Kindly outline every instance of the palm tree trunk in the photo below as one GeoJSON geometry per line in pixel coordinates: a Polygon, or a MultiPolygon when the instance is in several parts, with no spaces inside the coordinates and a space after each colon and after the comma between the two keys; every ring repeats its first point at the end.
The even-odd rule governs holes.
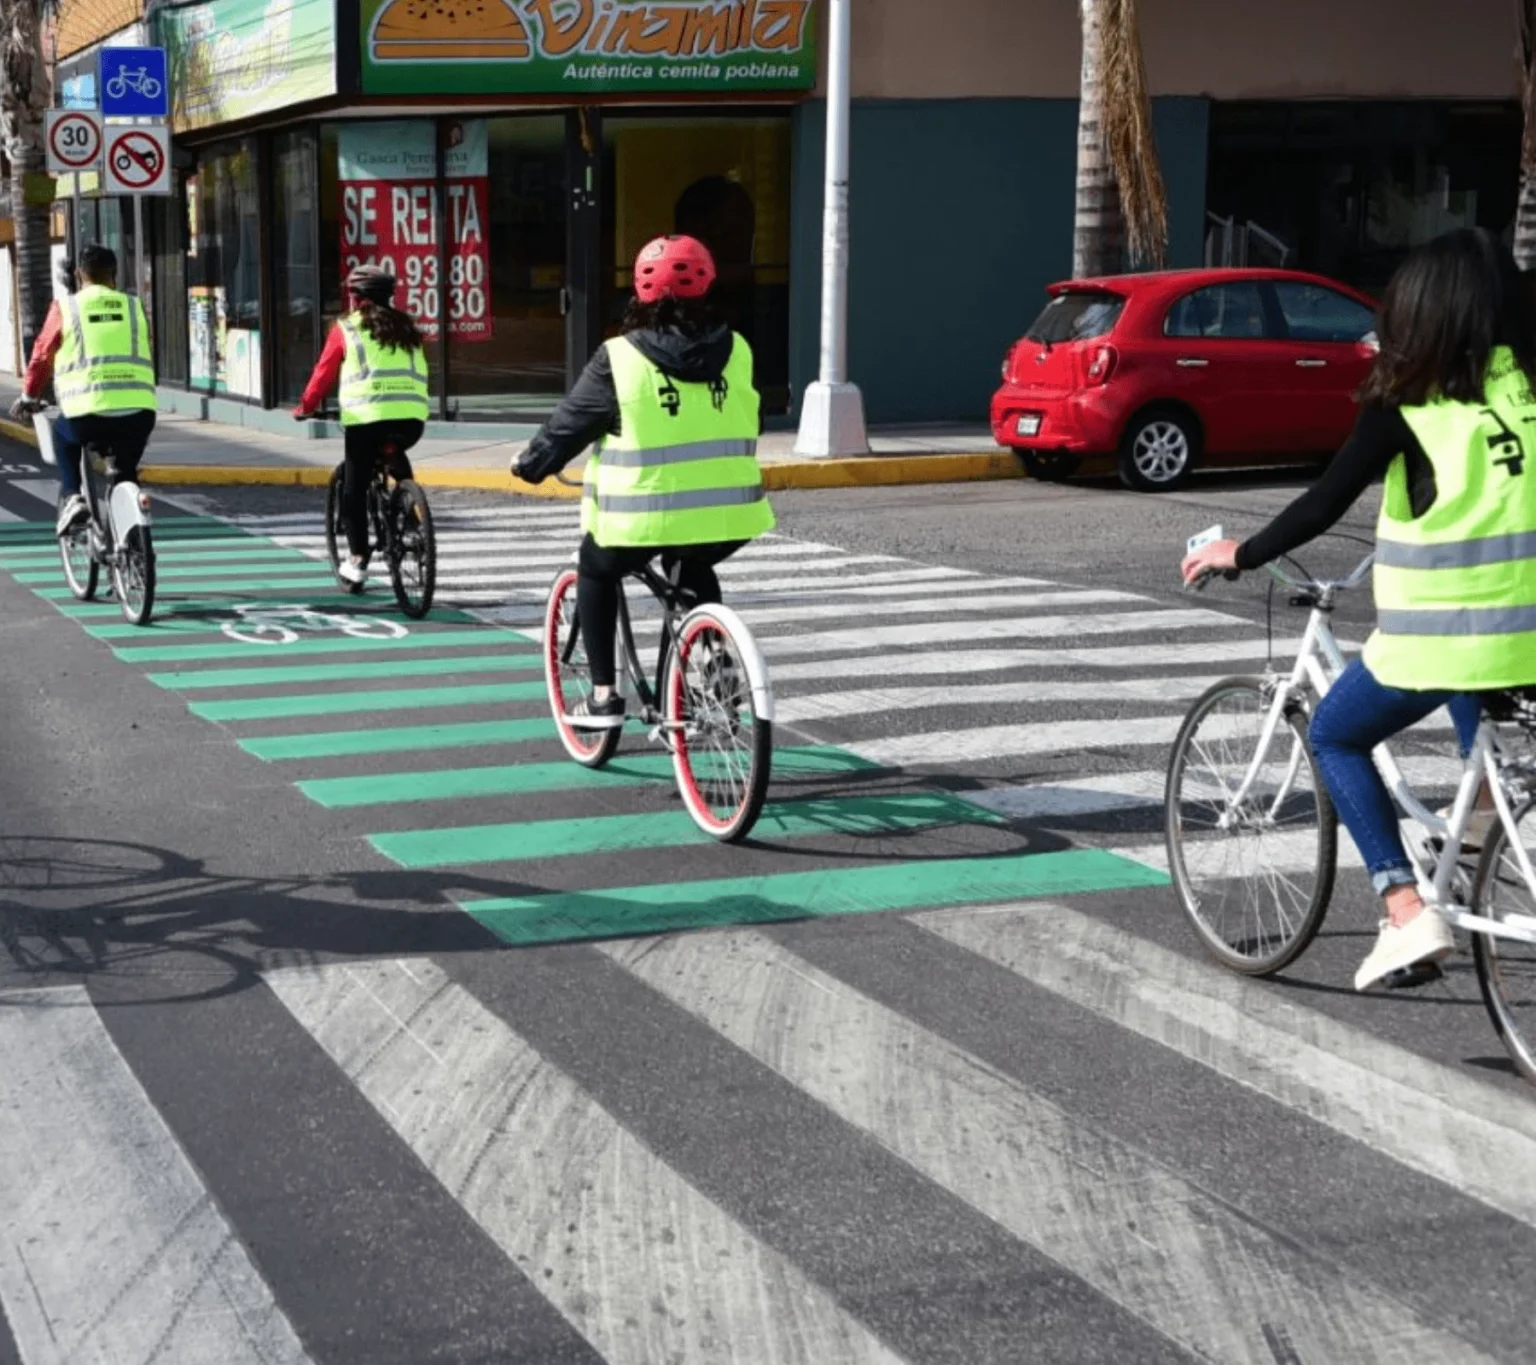
{"type": "Polygon", "coordinates": [[[1103,79],[1103,31],[1105,0],[1080,0],[1082,43],[1072,276],[1078,278],[1114,273],[1121,268],[1123,229],[1119,196],[1114,177],[1114,170],[1105,142],[1105,87],[1103,79]]]}
{"type": "Polygon", "coordinates": [[[1517,17],[1520,37],[1521,85],[1523,128],[1520,162],[1520,185],[1514,225],[1513,252],[1518,266],[1524,272],[1536,271],[1536,0],[1517,0],[1517,17]]]}
{"type": "Polygon", "coordinates": [[[51,296],[51,180],[47,177],[44,147],[44,114],[50,102],[48,72],[42,45],[41,9],[39,0],[0,0],[0,139],[11,165],[11,197],[18,271],[17,292],[23,359],[43,326],[51,296]]]}

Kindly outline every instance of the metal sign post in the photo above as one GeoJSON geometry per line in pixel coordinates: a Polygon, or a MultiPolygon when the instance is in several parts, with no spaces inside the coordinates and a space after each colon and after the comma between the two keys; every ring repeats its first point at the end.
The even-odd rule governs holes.
{"type": "Polygon", "coordinates": [[[169,109],[170,95],[166,50],[158,47],[109,47],[101,50],[99,84],[102,115],[116,121],[106,127],[103,189],[133,197],[134,260],[133,269],[134,288],[141,298],[148,297],[147,260],[144,237],[143,195],[171,193],[169,109]]]}

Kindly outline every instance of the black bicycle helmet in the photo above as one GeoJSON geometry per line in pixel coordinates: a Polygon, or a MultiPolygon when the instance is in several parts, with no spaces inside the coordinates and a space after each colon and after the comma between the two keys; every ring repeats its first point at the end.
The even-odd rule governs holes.
{"type": "Polygon", "coordinates": [[[347,277],[346,284],[349,291],[355,296],[386,304],[391,301],[397,284],[396,277],[377,265],[364,264],[354,268],[347,277]]]}

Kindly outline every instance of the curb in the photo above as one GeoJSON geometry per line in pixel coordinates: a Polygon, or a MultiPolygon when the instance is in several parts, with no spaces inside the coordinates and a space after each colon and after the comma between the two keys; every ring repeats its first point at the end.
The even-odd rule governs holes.
{"type": "MultiPolygon", "coordinates": [[[[888,487],[1014,479],[1026,476],[1011,451],[882,455],[782,461],[762,464],[764,486],[770,492],[802,489],[888,487]]],[[[140,475],[145,483],[220,486],[283,486],[326,487],[333,466],[310,465],[302,466],[183,465],[148,463],[141,466],[140,475]]],[[[582,490],[548,480],[536,486],[525,483],[496,468],[417,468],[415,480],[424,486],[500,492],[554,499],[578,499],[582,490]]],[[[32,428],[0,417],[0,434],[35,448],[38,442],[32,428]]]]}

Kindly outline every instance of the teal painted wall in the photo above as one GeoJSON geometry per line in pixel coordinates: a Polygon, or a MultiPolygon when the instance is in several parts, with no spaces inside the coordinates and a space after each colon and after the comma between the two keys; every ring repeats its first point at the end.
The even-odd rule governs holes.
{"type": "MultiPolygon", "coordinates": [[[[1041,309],[1045,284],[1070,275],[1077,112],[1075,100],[856,101],[851,126],[849,376],[862,388],[871,424],[984,420],[1005,350],[1041,309]]],[[[819,101],[798,107],[795,118],[790,368],[797,398],[816,375],[819,342],[820,262],[825,104],[819,101]]],[[[1203,249],[1209,102],[1196,97],[1154,100],[1154,124],[1170,205],[1171,265],[1199,265],[1203,249]]]]}

